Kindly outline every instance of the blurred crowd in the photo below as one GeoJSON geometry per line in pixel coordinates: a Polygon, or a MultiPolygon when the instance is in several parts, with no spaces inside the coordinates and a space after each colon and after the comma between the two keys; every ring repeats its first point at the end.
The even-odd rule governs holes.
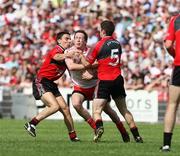
{"type": "MultiPolygon", "coordinates": [[[[0,86],[9,86],[15,91],[21,92],[23,89],[30,88],[33,77],[41,64],[42,61],[48,50],[52,49],[56,44],[55,38],[57,32],[64,30],[68,30],[73,36],[73,32],[77,30],[82,29],[86,31],[88,35],[88,46],[92,46],[99,40],[98,25],[102,20],[107,19],[114,21],[115,25],[115,36],[122,46],[122,73],[125,79],[125,85],[126,89],[134,90],[143,89],[150,91],[154,90],[158,90],[159,97],[159,101],[163,101],[167,100],[167,87],[173,66],[172,59],[168,54],[163,47],[163,39],[165,35],[170,17],[175,14],[180,10],[180,0],[0,0],[0,86]]],[[[68,73],[65,73],[63,77],[57,81],[60,87],[73,87],[70,79],[68,73]]]]}

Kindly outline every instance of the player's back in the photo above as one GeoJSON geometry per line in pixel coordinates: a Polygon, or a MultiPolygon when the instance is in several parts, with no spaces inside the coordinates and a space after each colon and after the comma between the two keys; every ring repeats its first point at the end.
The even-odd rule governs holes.
{"type": "Polygon", "coordinates": [[[100,47],[99,50],[97,57],[98,63],[98,78],[101,80],[113,80],[117,78],[121,73],[120,64],[120,57],[122,52],[120,43],[112,37],[110,37],[108,36],[99,41],[97,45],[95,45],[100,47]]]}

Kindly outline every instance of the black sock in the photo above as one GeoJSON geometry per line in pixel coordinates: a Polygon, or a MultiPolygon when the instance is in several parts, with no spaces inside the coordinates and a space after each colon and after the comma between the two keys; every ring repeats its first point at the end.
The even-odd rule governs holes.
{"type": "Polygon", "coordinates": [[[163,139],[164,143],[164,146],[167,145],[171,146],[172,133],[168,133],[164,132],[164,139],[163,137],[164,141],[163,139]]]}
{"type": "Polygon", "coordinates": [[[136,127],[134,127],[130,129],[132,133],[134,138],[138,137],[139,135],[140,137],[138,130],[138,128],[136,127]]]}
{"type": "Polygon", "coordinates": [[[96,122],[96,129],[100,128],[98,127],[103,127],[103,123],[102,120],[98,119],[96,122]]]}

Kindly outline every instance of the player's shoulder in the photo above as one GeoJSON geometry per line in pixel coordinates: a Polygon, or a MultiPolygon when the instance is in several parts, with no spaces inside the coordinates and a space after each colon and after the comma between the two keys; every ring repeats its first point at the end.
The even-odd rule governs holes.
{"type": "Polygon", "coordinates": [[[180,18],[180,14],[175,14],[177,15],[173,15],[170,19],[170,21],[175,21],[175,20],[180,18]]]}
{"type": "Polygon", "coordinates": [[[63,52],[64,51],[63,48],[57,45],[56,46],[52,48],[49,52],[50,53],[63,52]]]}
{"type": "Polygon", "coordinates": [[[98,45],[99,45],[103,43],[104,42],[104,38],[102,38],[95,44],[98,45]]]}

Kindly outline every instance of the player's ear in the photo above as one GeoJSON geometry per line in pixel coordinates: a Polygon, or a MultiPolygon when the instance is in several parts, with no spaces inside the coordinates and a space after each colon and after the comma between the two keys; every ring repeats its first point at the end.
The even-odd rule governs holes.
{"type": "Polygon", "coordinates": [[[59,44],[60,44],[60,40],[62,39],[58,39],[57,42],[59,44]]]}
{"type": "Polygon", "coordinates": [[[101,29],[101,34],[106,35],[106,33],[104,29],[101,29]]]}

